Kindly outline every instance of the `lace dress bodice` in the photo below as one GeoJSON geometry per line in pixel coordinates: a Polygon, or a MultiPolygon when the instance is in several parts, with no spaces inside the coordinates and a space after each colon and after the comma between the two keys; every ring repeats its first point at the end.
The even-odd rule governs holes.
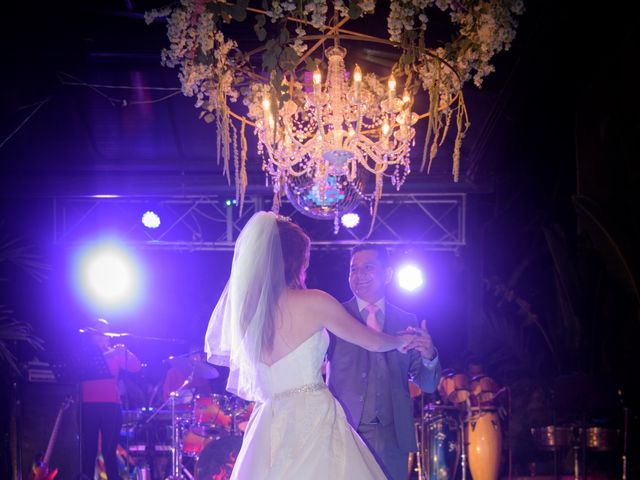
{"type": "Polygon", "coordinates": [[[293,350],[270,365],[260,363],[258,369],[258,383],[265,399],[268,400],[299,389],[324,383],[321,373],[321,368],[329,343],[329,335],[324,329],[315,333],[293,350]]]}

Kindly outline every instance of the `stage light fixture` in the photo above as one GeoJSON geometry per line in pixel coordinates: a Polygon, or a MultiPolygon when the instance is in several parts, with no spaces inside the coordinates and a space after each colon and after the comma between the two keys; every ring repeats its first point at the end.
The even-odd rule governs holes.
{"type": "Polygon", "coordinates": [[[422,271],[417,267],[413,265],[406,265],[398,269],[397,276],[398,283],[401,288],[410,292],[414,291],[423,285],[424,281],[422,271]]]}
{"type": "Polygon", "coordinates": [[[84,296],[90,304],[103,310],[109,310],[125,308],[133,304],[139,295],[141,276],[134,259],[130,257],[128,253],[118,245],[114,243],[105,243],[89,247],[82,252],[79,259],[76,278],[84,296]]]}
{"type": "Polygon", "coordinates": [[[356,213],[347,213],[343,215],[342,214],[341,221],[342,225],[347,228],[353,228],[358,225],[360,221],[360,216],[356,213]]]}
{"type": "Polygon", "coordinates": [[[144,226],[150,229],[154,229],[159,227],[161,223],[159,215],[155,212],[150,210],[143,213],[141,221],[144,226]]]}

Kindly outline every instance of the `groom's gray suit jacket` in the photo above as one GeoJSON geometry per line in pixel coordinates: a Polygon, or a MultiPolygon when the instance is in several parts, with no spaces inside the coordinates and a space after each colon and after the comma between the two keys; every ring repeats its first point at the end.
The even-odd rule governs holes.
{"type": "MultiPolygon", "coordinates": [[[[440,377],[441,369],[439,361],[434,369],[425,367],[419,353],[414,350],[405,355],[397,351],[391,351],[386,353],[389,372],[389,385],[385,386],[390,390],[394,424],[399,446],[403,450],[407,452],[416,450],[412,405],[408,387],[408,378],[412,379],[424,391],[428,393],[434,392],[440,377]]],[[[356,429],[362,417],[364,401],[367,390],[367,381],[369,369],[369,351],[332,335],[327,355],[329,363],[327,371],[327,382],[330,389],[344,407],[350,424],[356,429]]],[[[416,316],[385,302],[384,332],[391,334],[403,331],[410,326],[415,327],[419,325],[416,316]]],[[[345,308],[357,319],[363,323],[355,297],[344,304],[345,308]]]]}

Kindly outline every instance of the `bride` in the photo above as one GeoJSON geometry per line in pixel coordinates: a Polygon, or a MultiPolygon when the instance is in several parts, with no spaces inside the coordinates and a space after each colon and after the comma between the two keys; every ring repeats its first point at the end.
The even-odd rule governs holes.
{"type": "Polygon", "coordinates": [[[397,349],[404,353],[411,347],[412,335],[393,336],[373,331],[351,317],[337,300],[323,291],[305,288],[306,271],[309,261],[310,239],[299,226],[273,213],[259,212],[250,219],[237,240],[229,281],[212,314],[206,334],[205,347],[209,362],[230,367],[227,390],[248,401],[256,401],[231,478],[241,480],[332,479],[366,480],[386,478],[370,451],[347,422],[344,411],[322,381],[321,367],[329,342],[327,330],[341,338],[369,350],[381,352],[397,349]]]}

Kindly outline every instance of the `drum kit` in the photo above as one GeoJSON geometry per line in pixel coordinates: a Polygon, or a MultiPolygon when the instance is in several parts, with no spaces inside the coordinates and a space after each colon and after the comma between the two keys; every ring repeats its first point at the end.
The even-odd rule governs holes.
{"type": "Polygon", "coordinates": [[[437,388],[439,400],[422,406],[420,419],[415,424],[418,447],[417,462],[418,480],[466,479],[468,469],[473,480],[498,480],[502,449],[502,423],[500,415],[499,397],[503,391],[489,376],[481,375],[470,378],[465,374],[450,370],[444,371],[437,388]]]}
{"type": "MultiPolygon", "coordinates": [[[[157,478],[176,480],[187,479],[228,479],[241,446],[241,441],[254,405],[230,394],[200,393],[194,386],[216,378],[219,374],[215,367],[200,360],[195,360],[192,356],[188,361],[190,373],[179,387],[170,393],[164,403],[156,408],[145,408],[123,412],[124,451],[128,453],[126,462],[133,467],[132,480],[146,480],[157,478]]],[[[184,356],[168,359],[172,367],[183,367],[184,356]]]]}

